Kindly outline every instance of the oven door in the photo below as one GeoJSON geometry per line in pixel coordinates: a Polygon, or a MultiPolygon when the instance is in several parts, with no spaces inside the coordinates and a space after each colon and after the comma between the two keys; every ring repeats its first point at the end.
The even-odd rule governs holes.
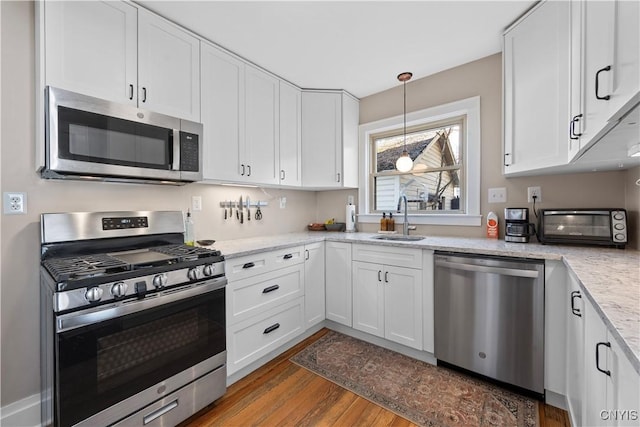
{"type": "Polygon", "coordinates": [[[180,120],[126,105],[118,104],[54,88],[47,87],[46,136],[46,169],[57,173],[79,175],[110,177],[114,176],[163,180],[180,180],[180,174],[180,120]]]}
{"type": "Polygon", "coordinates": [[[216,278],[179,291],[168,290],[155,296],[111,306],[62,315],[56,318],[55,361],[55,425],[65,427],[82,423],[88,425],[109,425],[216,369],[226,366],[225,337],[225,278],[216,278]]]}

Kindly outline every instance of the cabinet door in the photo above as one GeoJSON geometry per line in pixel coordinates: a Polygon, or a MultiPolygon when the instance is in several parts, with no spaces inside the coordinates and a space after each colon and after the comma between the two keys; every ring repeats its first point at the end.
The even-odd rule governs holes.
{"type": "Polygon", "coordinates": [[[157,112],[193,121],[200,122],[200,71],[199,40],[178,27],[159,17],[143,9],[138,10],[138,64],[139,68],[138,79],[138,106],[157,112]]]}
{"type": "Polygon", "coordinates": [[[616,6],[615,25],[615,48],[613,58],[613,78],[610,114],[614,114],[637,93],[640,87],[640,1],[623,1],[619,0],[615,2],[616,6]]]}
{"type": "Polygon", "coordinates": [[[343,93],[342,98],[342,143],[341,147],[337,147],[338,151],[336,158],[336,170],[341,171],[341,183],[343,187],[358,188],[358,158],[359,154],[358,149],[359,101],[343,93]]]}
{"type": "Polygon", "coordinates": [[[302,92],[302,179],[304,187],[340,187],[342,182],[341,169],[336,169],[336,165],[342,162],[341,149],[341,122],[342,108],[341,93],[302,92]]]}
{"type": "Polygon", "coordinates": [[[324,243],[321,242],[305,246],[305,320],[307,328],[316,324],[325,319],[325,256],[324,243]]]}
{"type": "Polygon", "coordinates": [[[244,63],[227,53],[203,42],[201,48],[202,68],[201,72],[202,80],[202,120],[204,133],[203,138],[203,179],[222,180],[238,180],[240,176],[240,147],[244,140],[243,104],[244,100],[244,63]]]}
{"type": "Polygon", "coordinates": [[[610,101],[606,99],[598,99],[611,95],[613,70],[611,69],[614,49],[614,29],[616,2],[612,1],[586,1],[582,3],[583,19],[583,74],[584,116],[582,122],[582,139],[585,145],[604,127],[609,117],[610,101]],[[606,67],[611,67],[607,72],[606,67]]]}
{"type": "Polygon", "coordinates": [[[255,183],[264,184],[277,184],[279,180],[278,157],[279,159],[278,144],[279,110],[278,102],[279,96],[279,83],[276,78],[254,67],[247,65],[245,73],[245,158],[240,162],[245,164],[244,180],[255,183]]]}
{"type": "Polygon", "coordinates": [[[570,2],[544,2],[528,16],[504,35],[504,174],[511,174],[566,164],[568,160],[568,139],[570,55],[570,2]]]}
{"type": "Polygon", "coordinates": [[[45,84],[108,100],[135,105],[137,101],[136,95],[137,79],[137,11],[135,7],[125,2],[103,1],[56,1],[43,3],[45,16],[45,84]]]}
{"type": "Polygon", "coordinates": [[[607,401],[607,409],[618,410],[618,412],[611,415],[618,426],[636,426],[640,425],[640,376],[636,371],[624,352],[615,340],[611,339],[610,365],[611,367],[611,381],[612,389],[608,390],[607,401]]]}
{"type": "Polygon", "coordinates": [[[281,80],[279,84],[280,92],[280,100],[279,105],[280,113],[279,118],[280,122],[279,133],[279,183],[282,185],[299,187],[302,183],[301,156],[302,149],[301,134],[301,90],[281,80]]]}
{"type": "Polygon", "coordinates": [[[565,311],[567,331],[566,336],[566,392],[568,409],[571,419],[571,425],[578,426],[583,425],[582,410],[583,412],[584,376],[585,351],[584,342],[584,304],[582,292],[576,280],[569,275],[568,297],[565,311]]]}
{"type": "Polygon", "coordinates": [[[422,324],[423,320],[422,313],[422,270],[389,266],[385,266],[383,278],[384,300],[384,321],[385,338],[422,351],[422,324]]]}
{"type": "Polygon", "coordinates": [[[383,285],[384,265],[354,261],[352,274],[353,286],[353,328],[359,330],[381,337],[385,337],[385,330],[384,289],[383,285]]]}
{"type": "Polygon", "coordinates": [[[352,278],[351,274],[352,268],[351,244],[340,242],[326,242],[325,252],[326,306],[326,318],[351,327],[352,323],[352,278]]]}
{"type": "Polygon", "coordinates": [[[606,390],[611,387],[611,377],[597,369],[609,370],[609,349],[601,344],[609,342],[606,327],[589,301],[585,301],[584,308],[585,335],[584,340],[584,362],[585,366],[584,391],[585,389],[582,425],[595,426],[603,426],[614,425],[611,420],[603,420],[601,414],[602,410],[618,408],[611,408],[607,405],[606,390]],[[598,355],[598,366],[596,366],[596,351],[598,355]]]}

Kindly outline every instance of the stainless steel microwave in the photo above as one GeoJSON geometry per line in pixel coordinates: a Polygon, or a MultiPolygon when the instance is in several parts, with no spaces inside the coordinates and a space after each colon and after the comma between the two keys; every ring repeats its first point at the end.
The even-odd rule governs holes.
{"type": "Polygon", "coordinates": [[[56,179],[79,179],[170,184],[182,184],[202,180],[202,124],[188,121],[133,107],[79,94],[53,87],[47,87],[45,95],[45,164],[41,171],[41,177],[56,179]]]}
{"type": "Polygon", "coordinates": [[[622,209],[608,209],[573,209],[569,210],[549,209],[541,209],[539,214],[538,238],[542,244],[552,243],[561,244],[565,243],[569,244],[600,245],[623,248],[627,244],[628,234],[626,210],[622,209]]]}

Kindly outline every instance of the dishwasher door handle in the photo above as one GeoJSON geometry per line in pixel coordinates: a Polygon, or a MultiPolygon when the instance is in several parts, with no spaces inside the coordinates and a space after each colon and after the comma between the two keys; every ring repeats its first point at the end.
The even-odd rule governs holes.
{"type": "Polygon", "coordinates": [[[535,270],[529,270],[509,268],[484,266],[438,260],[434,263],[438,266],[447,267],[456,270],[461,270],[474,272],[491,273],[512,276],[530,278],[539,278],[539,272],[535,270]]]}

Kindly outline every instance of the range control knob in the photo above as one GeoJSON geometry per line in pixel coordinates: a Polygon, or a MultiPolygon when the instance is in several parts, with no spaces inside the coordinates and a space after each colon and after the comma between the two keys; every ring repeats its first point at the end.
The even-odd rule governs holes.
{"type": "Polygon", "coordinates": [[[103,289],[99,287],[91,287],[86,291],[85,296],[86,300],[90,302],[96,302],[100,301],[101,298],[103,293],[103,289]]]}
{"type": "Polygon", "coordinates": [[[214,273],[214,269],[212,264],[208,264],[203,267],[203,275],[206,277],[212,276],[214,273]]]}
{"type": "Polygon", "coordinates": [[[122,282],[117,282],[111,286],[111,294],[115,297],[117,298],[125,296],[128,287],[126,283],[122,282]]]}
{"type": "Polygon", "coordinates": [[[189,269],[187,275],[190,280],[197,280],[199,275],[199,269],[196,267],[189,269]]]}
{"type": "Polygon", "coordinates": [[[158,289],[163,287],[165,286],[167,282],[167,278],[165,274],[158,274],[153,277],[152,283],[154,287],[158,289]]]}

